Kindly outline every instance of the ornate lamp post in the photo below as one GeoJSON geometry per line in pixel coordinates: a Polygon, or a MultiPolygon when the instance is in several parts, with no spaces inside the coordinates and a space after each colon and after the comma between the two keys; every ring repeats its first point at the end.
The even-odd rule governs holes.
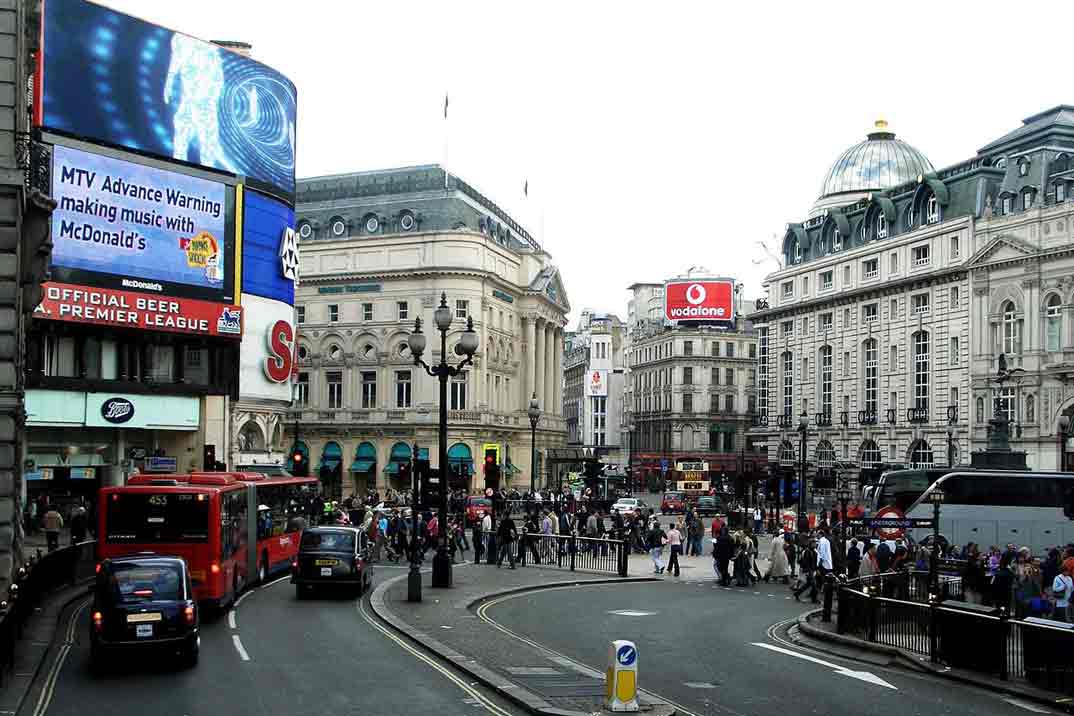
{"type": "Polygon", "coordinates": [[[929,494],[929,500],[933,506],[933,540],[930,561],[930,580],[932,593],[938,599],[940,594],[938,569],[939,565],[939,530],[940,508],[945,498],[944,492],[939,486],[935,486],[929,494]]]}
{"type": "Polygon", "coordinates": [[[809,529],[805,498],[806,488],[806,447],[808,427],[808,416],[803,412],[799,419],[798,430],[800,434],[800,469],[797,528],[800,535],[808,534],[809,529]]]}
{"type": "Polygon", "coordinates": [[[455,349],[456,353],[465,357],[456,367],[447,364],[447,335],[453,319],[452,312],[446,301],[446,293],[442,293],[440,306],[434,311],[434,321],[441,338],[441,348],[439,362],[431,367],[421,359],[426,346],[426,337],[421,331],[421,318],[415,319],[415,330],[408,338],[408,345],[413,356],[415,365],[423,367],[429,375],[439,380],[439,482],[440,502],[438,519],[439,525],[439,543],[433,561],[432,587],[449,588],[452,582],[451,562],[447,545],[447,435],[447,388],[449,379],[462,373],[466,367],[473,364],[473,356],[478,347],[478,335],[474,332],[472,317],[467,318],[467,327],[455,349]]]}
{"type": "Polygon", "coordinates": [[[530,493],[532,497],[536,490],[537,451],[536,446],[536,428],[540,419],[541,414],[537,398],[536,393],[534,392],[529,403],[527,414],[531,425],[531,482],[530,493]]]}
{"type": "Polygon", "coordinates": [[[1057,447],[1058,451],[1057,460],[1057,469],[1063,471],[1067,471],[1065,443],[1071,424],[1071,420],[1069,416],[1065,415],[1061,415],[1058,420],[1057,439],[1057,447]]]}

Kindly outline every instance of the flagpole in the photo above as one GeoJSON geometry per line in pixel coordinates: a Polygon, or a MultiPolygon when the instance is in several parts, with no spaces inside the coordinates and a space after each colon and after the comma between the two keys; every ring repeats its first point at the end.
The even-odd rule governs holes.
{"type": "Polygon", "coordinates": [[[449,150],[449,133],[448,112],[449,100],[448,93],[445,91],[444,108],[444,144],[443,149],[444,181],[444,188],[446,192],[449,187],[449,172],[448,168],[449,150]]]}

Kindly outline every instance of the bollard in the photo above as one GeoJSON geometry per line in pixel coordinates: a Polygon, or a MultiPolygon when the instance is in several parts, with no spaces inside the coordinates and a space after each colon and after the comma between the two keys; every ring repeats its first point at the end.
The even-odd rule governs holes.
{"type": "Polygon", "coordinates": [[[606,681],[606,696],[605,705],[611,712],[639,712],[639,705],[637,699],[637,649],[635,643],[624,640],[616,640],[610,644],[606,681]]]}

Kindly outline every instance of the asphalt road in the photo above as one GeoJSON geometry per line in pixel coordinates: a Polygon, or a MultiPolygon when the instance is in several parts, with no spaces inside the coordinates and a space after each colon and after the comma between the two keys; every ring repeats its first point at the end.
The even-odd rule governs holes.
{"type": "MultiPolygon", "coordinates": [[[[248,714],[259,716],[390,714],[405,706],[408,713],[434,713],[455,716],[507,716],[517,711],[427,657],[418,656],[365,619],[369,607],[353,598],[329,597],[296,601],[293,586],[284,579],[243,595],[235,612],[203,625],[200,662],[193,670],[182,670],[170,663],[148,663],[140,659],[127,660],[102,675],[90,669],[88,641],[88,609],[76,603],[65,617],[77,619],[72,634],[77,638],[56,673],[54,689],[49,693],[47,685],[56,660],[51,657],[22,711],[36,716],[151,715],[248,714]]],[[[374,581],[402,573],[399,569],[380,567],[374,581]]]]}
{"type": "Polygon", "coordinates": [[[767,634],[770,626],[804,612],[804,606],[785,599],[787,587],[759,585],[757,589],[723,590],[708,584],[662,582],[605,586],[582,586],[506,597],[483,608],[479,613],[514,634],[540,644],[602,673],[607,663],[609,641],[628,638],[638,644],[639,687],[678,704],[697,715],[722,714],[730,716],[825,713],[911,716],[915,715],[970,714],[977,716],[1009,716],[1042,708],[1009,702],[1005,696],[897,668],[889,668],[806,650],[767,634]],[[838,673],[838,669],[867,673],[897,689],[838,673]]]}

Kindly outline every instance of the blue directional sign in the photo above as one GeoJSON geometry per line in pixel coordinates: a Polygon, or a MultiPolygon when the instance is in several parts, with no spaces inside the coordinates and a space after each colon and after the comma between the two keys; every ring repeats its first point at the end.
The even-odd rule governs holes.
{"type": "Polygon", "coordinates": [[[618,663],[622,666],[631,666],[636,660],[637,656],[637,652],[636,648],[630,645],[624,645],[617,650],[616,657],[618,663]]]}
{"type": "Polygon", "coordinates": [[[665,459],[661,459],[660,465],[661,467],[661,471],[663,472],[667,472],[669,467],[669,463],[668,459],[664,458],[665,459]]]}

